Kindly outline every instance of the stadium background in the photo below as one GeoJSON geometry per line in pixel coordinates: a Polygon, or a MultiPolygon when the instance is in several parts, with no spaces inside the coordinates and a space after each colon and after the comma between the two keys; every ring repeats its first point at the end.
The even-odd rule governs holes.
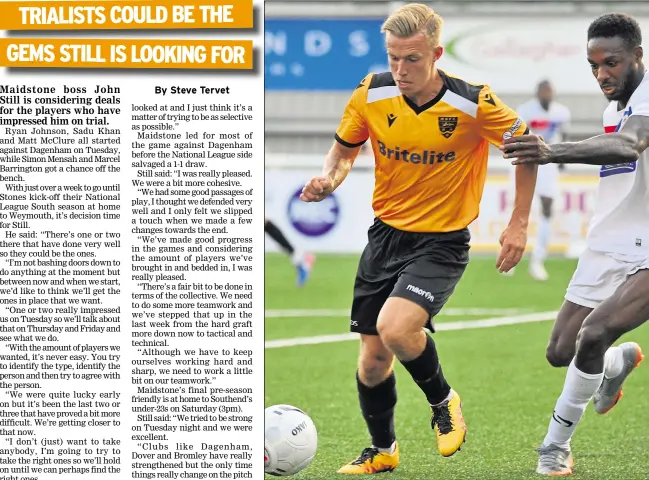
{"type": "MultiPolygon", "coordinates": [[[[402,3],[369,1],[339,2],[266,2],[265,43],[266,121],[266,213],[297,247],[319,254],[311,279],[303,289],[295,288],[295,271],[271,239],[266,238],[266,405],[286,403],[301,407],[311,415],[319,429],[319,452],[313,464],[296,478],[315,480],[337,478],[333,472],[367,445],[367,435],[358,411],[354,375],[358,345],[347,332],[354,273],[372,216],[373,160],[365,151],[343,185],[330,199],[317,205],[300,203],[296,197],[307,179],[319,172],[345,104],[357,83],[368,71],[388,69],[379,27],[384,18],[402,3]]],[[[459,456],[442,460],[434,451],[424,401],[398,364],[400,402],[397,411],[397,433],[401,436],[402,467],[390,477],[409,479],[431,478],[466,479],[534,479],[535,448],[542,439],[555,401],[560,392],[566,370],[552,369],[545,360],[544,351],[550,329],[577,261],[563,257],[569,247],[583,238],[591,215],[598,167],[569,167],[561,178],[561,196],[556,200],[552,252],[558,254],[548,260],[549,282],[534,282],[527,274],[524,261],[513,278],[501,276],[494,269],[497,241],[512,208],[507,164],[494,148],[479,219],[472,225],[473,259],[453,298],[436,320],[440,330],[436,337],[446,375],[463,396],[470,440],[459,456]],[[498,328],[481,329],[487,319],[498,328]]],[[[512,108],[533,96],[538,81],[549,78],[555,88],[558,100],[569,107],[573,118],[566,138],[577,141],[602,132],[601,115],[606,103],[584,57],[587,25],[599,14],[614,10],[632,14],[649,36],[649,2],[512,2],[455,0],[430,4],[445,20],[442,40],[446,50],[439,66],[472,82],[487,83],[512,108]]],[[[641,369],[630,379],[626,399],[610,414],[600,419],[589,409],[574,441],[579,469],[575,478],[649,480],[649,419],[649,368],[641,369]]],[[[645,327],[627,337],[649,346],[649,328],[645,327]]],[[[530,227],[529,248],[533,246],[537,208],[530,227]]]]}
{"type": "MultiPolygon", "coordinates": [[[[267,213],[297,245],[316,251],[357,252],[364,246],[366,228],[371,220],[370,198],[373,186],[372,158],[362,155],[345,184],[329,199],[321,204],[303,205],[294,195],[311,175],[320,171],[322,159],[331,144],[333,135],[350,92],[368,71],[388,69],[379,28],[382,20],[397,4],[360,1],[319,3],[271,2],[266,3],[265,64],[266,86],[266,160],[268,185],[266,201],[267,213]]],[[[452,1],[433,5],[445,18],[443,40],[446,50],[438,66],[471,81],[488,84],[508,104],[514,108],[534,94],[536,83],[549,78],[555,87],[558,100],[570,108],[572,117],[567,139],[579,140],[602,132],[601,117],[605,101],[590,73],[584,51],[587,25],[598,13],[608,11],[608,7],[590,2],[541,3],[520,1],[512,4],[486,1],[452,1]]],[[[591,211],[597,168],[574,167],[562,176],[561,194],[557,201],[552,251],[559,252],[584,235],[591,211]]],[[[474,250],[496,251],[498,237],[510,211],[512,194],[507,175],[508,166],[494,148],[480,218],[472,227],[474,250]]],[[[615,10],[648,12],[637,18],[649,32],[649,9],[641,4],[618,4],[615,10]]],[[[530,230],[532,247],[536,225],[534,218],[530,230]]],[[[266,246],[271,252],[277,248],[271,241],[266,246]]]]}

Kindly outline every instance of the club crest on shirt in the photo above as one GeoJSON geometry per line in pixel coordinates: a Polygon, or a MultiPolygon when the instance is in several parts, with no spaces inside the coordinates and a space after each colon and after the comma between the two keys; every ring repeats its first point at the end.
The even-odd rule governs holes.
{"type": "Polygon", "coordinates": [[[458,122],[458,117],[438,117],[438,123],[439,129],[443,137],[447,138],[447,139],[451,137],[455,130],[457,126],[458,122]]]}

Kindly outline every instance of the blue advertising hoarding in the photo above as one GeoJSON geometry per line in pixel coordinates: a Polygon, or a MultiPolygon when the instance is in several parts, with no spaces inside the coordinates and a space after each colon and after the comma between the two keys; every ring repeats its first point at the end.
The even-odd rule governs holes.
{"type": "Polygon", "coordinates": [[[388,69],[383,35],[380,30],[383,19],[314,19],[273,18],[265,20],[265,90],[331,90],[348,91],[354,88],[367,73],[377,71],[384,71],[388,69]]]}

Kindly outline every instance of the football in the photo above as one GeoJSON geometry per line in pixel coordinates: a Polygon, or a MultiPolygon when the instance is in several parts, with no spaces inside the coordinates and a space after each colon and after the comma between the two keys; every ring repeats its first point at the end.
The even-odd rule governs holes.
{"type": "Polygon", "coordinates": [[[306,468],[311,462],[316,454],[318,438],[316,428],[311,418],[304,412],[298,408],[290,405],[275,405],[265,408],[265,436],[264,469],[265,473],[276,476],[291,476],[306,468]]]}

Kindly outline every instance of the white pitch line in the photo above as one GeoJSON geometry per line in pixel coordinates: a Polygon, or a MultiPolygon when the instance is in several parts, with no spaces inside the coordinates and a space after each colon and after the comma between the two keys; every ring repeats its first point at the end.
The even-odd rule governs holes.
{"type": "MultiPolygon", "coordinates": [[[[289,318],[326,317],[346,317],[350,315],[350,310],[340,309],[303,309],[275,310],[265,310],[265,318],[289,318]]],[[[524,313],[530,309],[523,309],[513,308],[505,309],[483,308],[446,308],[438,316],[456,316],[479,315],[516,315],[524,313]]]]}
{"type": "MultiPolygon", "coordinates": [[[[436,332],[496,327],[501,326],[546,321],[555,319],[559,311],[548,311],[516,316],[509,316],[469,321],[447,322],[436,324],[435,328],[436,332]]],[[[267,349],[288,347],[302,345],[311,345],[327,343],[334,343],[346,341],[355,340],[359,338],[358,333],[348,333],[333,335],[325,335],[287,339],[272,340],[265,342],[265,348],[267,349]]]]}

